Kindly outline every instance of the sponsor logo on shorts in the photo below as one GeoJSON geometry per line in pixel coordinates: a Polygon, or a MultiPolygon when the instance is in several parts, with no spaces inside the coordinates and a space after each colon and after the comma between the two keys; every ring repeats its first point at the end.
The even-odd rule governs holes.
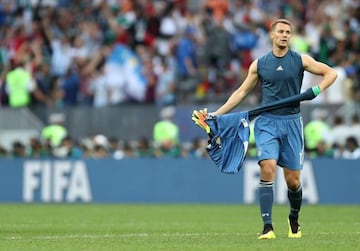
{"type": "Polygon", "coordinates": [[[257,155],[258,157],[262,155],[262,149],[257,148],[257,155]]]}

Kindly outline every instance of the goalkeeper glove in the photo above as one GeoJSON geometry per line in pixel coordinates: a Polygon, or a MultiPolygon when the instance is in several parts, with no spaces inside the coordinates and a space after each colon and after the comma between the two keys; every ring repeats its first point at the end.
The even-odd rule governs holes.
{"type": "Polygon", "coordinates": [[[207,114],[207,108],[203,109],[205,110],[198,110],[200,111],[194,110],[192,114],[192,119],[196,125],[203,129],[208,135],[210,132],[210,128],[208,124],[207,124],[205,120],[206,120],[208,115],[207,114]]]}
{"type": "Polygon", "coordinates": [[[313,99],[321,93],[321,90],[319,86],[317,85],[315,86],[311,87],[313,88],[309,88],[303,93],[304,99],[305,100],[311,100],[313,99]]]}

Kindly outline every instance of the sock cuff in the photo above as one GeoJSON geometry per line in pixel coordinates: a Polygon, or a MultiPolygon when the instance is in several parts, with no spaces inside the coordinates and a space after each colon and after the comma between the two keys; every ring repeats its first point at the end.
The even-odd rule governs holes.
{"type": "Polygon", "coordinates": [[[288,191],[294,193],[296,193],[302,190],[302,186],[300,185],[295,189],[290,188],[292,187],[288,187],[288,191]]]}
{"type": "Polygon", "coordinates": [[[260,180],[259,185],[259,187],[272,187],[274,183],[275,182],[269,181],[260,180]]]}

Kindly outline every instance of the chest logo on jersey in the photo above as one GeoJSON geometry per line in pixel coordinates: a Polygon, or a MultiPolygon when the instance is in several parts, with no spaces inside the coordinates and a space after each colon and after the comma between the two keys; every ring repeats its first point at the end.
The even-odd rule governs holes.
{"type": "Polygon", "coordinates": [[[283,71],[284,70],[282,66],[281,65],[277,67],[276,71],[283,71]]]}

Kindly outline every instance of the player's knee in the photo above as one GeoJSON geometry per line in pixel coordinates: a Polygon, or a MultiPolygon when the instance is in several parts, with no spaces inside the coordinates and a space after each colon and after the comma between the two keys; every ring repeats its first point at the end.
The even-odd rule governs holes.
{"type": "Polygon", "coordinates": [[[260,177],[262,180],[273,181],[275,179],[276,171],[276,164],[270,161],[262,161],[260,165],[261,167],[261,173],[260,177]]]}
{"type": "Polygon", "coordinates": [[[300,172],[298,171],[291,171],[286,169],[284,170],[284,174],[285,180],[287,185],[290,190],[296,190],[300,187],[301,183],[300,178],[300,172]]]}
{"type": "Polygon", "coordinates": [[[290,190],[295,191],[301,186],[300,180],[298,179],[291,179],[286,181],[287,185],[287,186],[290,190]]]}

